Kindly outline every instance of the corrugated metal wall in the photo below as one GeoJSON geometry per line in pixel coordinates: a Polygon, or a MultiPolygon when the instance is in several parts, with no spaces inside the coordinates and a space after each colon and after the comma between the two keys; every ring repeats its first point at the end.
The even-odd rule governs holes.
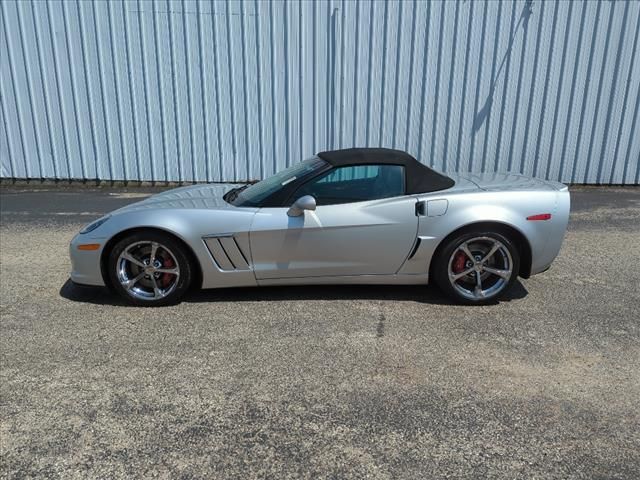
{"type": "Polygon", "coordinates": [[[356,1],[293,2],[241,1],[5,1],[1,2],[0,156],[2,177],[166,181],[235,181],[258,179],[321,150],[353,146],[381,146],[405,149],[436,169],[481,171],[512,170],[566,182],[632,184],[639,183],[640,131],[640,1],[551,2],[463,1],[434,2],[356,1]]]}

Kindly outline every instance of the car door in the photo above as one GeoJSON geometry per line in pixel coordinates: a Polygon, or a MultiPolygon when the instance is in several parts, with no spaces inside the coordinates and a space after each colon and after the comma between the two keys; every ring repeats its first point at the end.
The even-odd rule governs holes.
{"type": "Polygon", "coordinates": [[[315,211],[305,211],[301,216],[293,217],[287,215],[288,207],[262,208],[255,214],[250,233],[250,242],[255,274],[258,280],[286,278],[358,275],[395,274],[408,255],[415,241],[418,220],[415,211],[416,198],[404,195],[404,172],[401,166],[380,165],[363,167],[340,167],[304,185],[292,196],[292,201],[308,193],[316,198],[317,206],[315,211]]]}

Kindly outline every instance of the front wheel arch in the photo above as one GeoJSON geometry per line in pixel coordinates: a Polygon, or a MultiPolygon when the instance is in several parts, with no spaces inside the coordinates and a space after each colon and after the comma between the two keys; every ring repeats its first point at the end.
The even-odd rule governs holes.
{"type": "Polygon", "coordinates": [[[466,225],[455,230],[442,239],[436,248],[430,262],[429,269],[429,279],[434,279],[433,271],[435,260],[440,254],[442,250],[448,243],[453,238],[464,233],[478,229],[485,229],[489,231],[494,231],[508,237],[517,247],[520,258],[520,266],[518,275],[525,279],[530,277],[532,261],[532,250],[529,242],[522,232],[510,225],[499,222],[490,221],[486,222],[478,222],[466,225]]]}
{"type": "Polygon", "coordinates": [[[108,260],[111,251],[116,244],[122,239],[130,235],[143,232],[156,232],[171,236],[177,242],[183,246],[195,273],[191,286],[191,290],[197,290],[201,288],[203,279],[203,275],[201,266],[192,248],[181,238],[171,231],[155,227],[136,227],[124,230],[118,233],[109,239],[102,251],[100,261],[101,275],[106,286],[111,289],[112,287],[110,277],[107,270],[108,260]]]}

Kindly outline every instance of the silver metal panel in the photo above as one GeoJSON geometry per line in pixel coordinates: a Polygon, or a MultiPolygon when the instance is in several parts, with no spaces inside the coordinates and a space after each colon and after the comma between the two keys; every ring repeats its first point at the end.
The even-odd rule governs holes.
{"type": "Polygon", "coordinates": [[[448,201],[445,199],[433,199],[435,200],[430,200],[426,202],[427,216],[431,217],[444,215],[446,213],[448,206],[448,201]]]}
{"type": "Polygon", "coordinates": [[[415,198],[407,196],[394,198],[334,205],[319,205],[315,211],[305,211],[301,216],[291,217],[287,215],[287,208],[262,208],[256,213],[251,226],[250,239],[253,267],[257,279],[347,275],[392,274],[399,270],[414,244],[418,222],[415,212],[415,198]]]}
{"type": "Polygon", "coordinates": [[[411,285],[428,284],[429,280],[428,274],[422,272],[417,274],[379,275],[364,275],[346,276],[324,277],[307,277],[293,278],[271,279],[263,279],[256,281],[259,286],[299,285],[411,285]]]}
{"type": "Polygon", "coordinates": [[[59,1],[3,0],[0,4],[0,176],[7,178],[39,178],[168,181],[240,181],[260,179],[321,150],[354,146],[381,146],[405,149],[428,165],[447,171],[495,172],[508,170],[564,182],[634,184],[640,182],[640,1],[587,2],[397,1],[279,1],[131,0],[59,1]]]}

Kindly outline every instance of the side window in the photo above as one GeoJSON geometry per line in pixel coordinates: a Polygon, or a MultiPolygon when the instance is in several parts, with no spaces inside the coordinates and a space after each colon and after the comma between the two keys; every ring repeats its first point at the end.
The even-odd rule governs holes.
{"type": "Polygon", "coordinates": [[[327,172],[326,174],[303,185],[295,192],[293,200],[305,195],[313,195],[318,205],[327,205],[340,204],[386,198],[403,195],[405,190],[404,167],[399,165],[388,165],[364,165],[340,167],[327,172]]]}

